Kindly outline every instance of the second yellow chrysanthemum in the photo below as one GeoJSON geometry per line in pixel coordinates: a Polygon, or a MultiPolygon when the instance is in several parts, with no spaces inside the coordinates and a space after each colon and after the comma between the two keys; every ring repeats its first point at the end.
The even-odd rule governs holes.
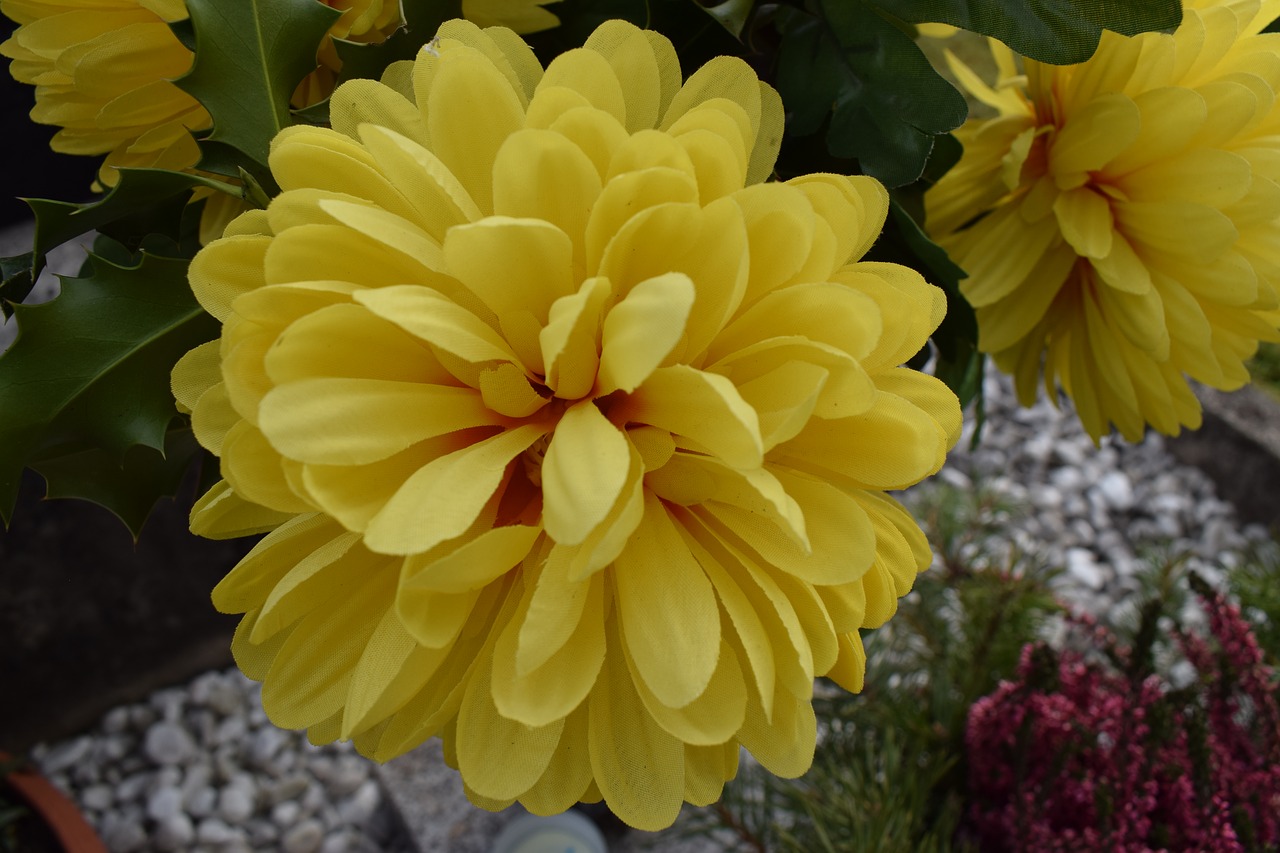
{"type": "Polygon", "coordinates": [[[1015,378],[1024,405],[1034,400],[1040,376],[1051,393],[1059,386],[1070,396],[1087,431],[1097,439],[1113,426],[1132,441],[1149,425],[1169,435],[1200,424],[1200,409],[1187,378],[1220,388],[1233,389],[1250,381],[1243,364],[1261,340],[1279,340],[1280,225],[1280,35],[1259,32],[1280,10],[1276,0],[1188,3],[1183,23],[1173,34],[1147,33],[1129,39],[1107,31],[1094,58],[1078,66],[1053,67],[1026,60],[1023,77],[1007,49],[996,48],[1000,82],[992,89],[959,63],[952,64],[965,88],[1000,113],[996,118],[971,121],[959,132],[965,156],[926,196],[929,229],[969,274],[962,291],[977,310],[981,348],[1015,378]]]}
{"type": "Polygon", "coordinates": [[[813,678],[825,674],[852,690],[861,687],[864,658],[858,630],[883,624],[931,556],[918,526],[887,494],[936,472],[961,428],[957,398],[939,381],[903,367],[941,320],[945,296],[908,268],[860,261],[884,224],[888,194],[874,179],[819,175],[768,184],[784,121],[779,97],[739,59],[716,58],[682,84],[677,55],[665,37],[612,21],[544,69],[514,32],[451,21],[415,62],[392,67],[382,81],[351,81],[332,96],[333,129],[291,128],[275,139],[269,164],[283,191],[267,210],[247,213],[193,260],[190,277],[198,298],[224,325],[221,338],[182,359],[173,384],[201,442],[221,458],[223,480],[198,503],[192,527],[207,536],[272,531],[214,592],[219,609],[245,613],[233,648],[245,673],[264,680],[263,703],[272,720],[323,741],[350,736],[362,752],[386,760],[438,735],[475,803],[496,809],[517,800],[539,814],[602,798],[625,822],[652,830],[670,825],[683,803],[716,800],[744,745],[772,772],[793,777],[808,768],[814,748],[813,678]]]}

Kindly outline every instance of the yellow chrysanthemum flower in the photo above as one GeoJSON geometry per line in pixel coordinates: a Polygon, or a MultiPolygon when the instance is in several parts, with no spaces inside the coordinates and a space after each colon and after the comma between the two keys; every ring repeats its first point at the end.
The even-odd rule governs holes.
{"type": "Polygon", "coordinates": [[[1129,39],[1106,31],[1095,56],[1081,65],[1057,67],[1025,60],[1025,75],[1018,74],[1011,52],[993,44],[1000,76],[993,89],[952,57],[952,68],[967,91],[999,113],[995,118],[970,121],[958,132],[965,149],[962,160],[926,196],[928,228],[969,274],[961,289],[977,311],[981,348],[1015,378],[1022,403],[1034,401],[1040,375],[1051,394],[1058,385],[1071,397],[1084,426],[1096,440],[1114,425],[1129,441],[1140,438],[1147,424],[1168,435],[1200,425],[1200,408],[1187,379],[1230,390],[1250,381],[1243,363],[1261,340],[1279,340],[1280,217],[1280,36],[1260,32],[1280,11],[1277,0],[1188,3],[1182,24],[1173,34],[1147,33],[1129,39]]]}
{"type": "MultiPolygon", "coordinates": [[[[171,82],[191,69],[192,53],[178,41],[167,24],[189,17],[183,0],[0,0],[0,12],[21,26],[0,47],[0,54],[13,60],[9,69],[15,80],[36,86],[36,105],[30,115],[37,122],[61,127],[51,142],[53,150],[76,155],[107,155],[98,177],[103,186],[114,186],[119,167],[153,167],[180,171],[195,167],[200,152],[190,132],[206,130],[212,125],[208,112],[192,97],[171,82]]],[[[328,5],[343,12],[319,49],[317,70],[302,81],[293,96],[295,107],[317,103],[330,95],[341,66],[332,38],[375,44],[388,38],[402,23],[399,0],[323,0],[328,5]]],[[[500,23],[524,33],[556,26],[559,20],[541,7],[556,0],[464,0],[464,13],[486,24],[500,23]]]]}
{"type": "Polygon", "coordinates": [[[212,124],[208,112],[193,98],[169,81],[189,71],[193,55],[176,38],[167,24],[188,17],[183,0],[0,0],[0,12],[20,25],[9,40],[0,45],[0,55],[11,58],[10,72],[17,81],[36,86],[36,104],[30,115],[35,121],[61,127],[50,144],[56,152],[81,155],[108,155],[99,173],[100,184],[115,185],[118,167],[150,167],[185,170],[199,160],[199,150],[189,131],[205,130],[212,124]]]}
{"type": "Polygon", "coordinates": [[[919,528],[887,491],[936,473],[961,426],[957,399],[940,381],[899,366],[922,346],[943,315],[944,295],[906,267],[858,261],[882,228],[888,195],[874,179],[818,175],[767,184],[784,126],[780,98],[739,59],[716,58],[682,84],[676,52],[664,37],[614,20],[544,69],[514,32],[451,20],[417,60],[339,87],[330,103],[334,129],[291,127],[275,139],[269,163],[283,190],[266,211],[248,212],[194,259],[189,278],[202,304],[224,324],[221,339],[191,351],[174,370],[174,391],[226,478],[197,503],[192,529],[213,537],[272,531],[215,589],[218,608],[245,613],[233,647],[241,668],[263,682],[263,706],[278,726],[307,729],[313,741],[352,738],[363,753],[385,761],[438,734],[474,802],[494,809],[518,800],[538,814],[601,798],[627,823],[652,830],[670,825],[684,802],[711,803],[736,771],[740,744],[778,775],[802,774],[814,752],[813,677],[823,675],[859,690],[865,662],[858,629],[883,624],[931,556],[919,528]]]}

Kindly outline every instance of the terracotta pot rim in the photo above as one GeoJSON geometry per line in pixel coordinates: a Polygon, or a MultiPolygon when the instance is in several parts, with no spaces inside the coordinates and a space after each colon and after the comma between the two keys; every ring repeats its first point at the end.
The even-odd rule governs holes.
{"type": "MultiPolygon", "coordinates": [[[[19,796],[46,824],[67,853],[107,853],[106,847],[85,819],[77,806],[63,793],[42,776],[30,769],[18,769],[5,774],[2,781],[19,796]]],[[[10,761],[11,756],[0,750],[0,762],[10,761]]]]}

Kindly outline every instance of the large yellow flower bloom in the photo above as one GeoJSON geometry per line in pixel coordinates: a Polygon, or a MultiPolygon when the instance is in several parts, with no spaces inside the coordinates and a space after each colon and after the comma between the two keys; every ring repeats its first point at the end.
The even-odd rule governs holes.
{"type": "Polygon", "coordinates": [[[1095,56],[1079,66],[1054,67],[1027,60],[1020,76],[1009,51],[993,45],[1001,75],[994,89],[957,62],[952,63],[964,87],[999,113],[996,118],[970,121],[959,132],[965,156],[926,196],[929,229],[969,274],[962,291],[977,310],[981,348],[1016,378],[1020,399],[1032,403],[1040,375],[1051,394],[1059,386],[1072,398],[1086,430],[1097,439],[1114,425],[1127,439],[1138,440],[1147,424],[1169,435],[1200,424],[1200,407],[1186,379],[1229,390],[1250,381],[1243,364],[1261,340],[1277,340],[1277,286],[1280,280],[1280,36],[1260,32],[1280,11],[1277,0],[1188,3],[1182,24],[1173,34],[1147,33],[1129,39],[1106,31],[1095,56]]]}
{"type": "Polygon", "coordinates": [[[858,630],[885,622],[930,556],[914,520],[886,494],[937,472],[961,425],[957,400],[940,381],[902,367],[942,318],[944,295],[905,267],[857,261],[879,235],[888,194],[874,179],[818,175],[767,184],[784,125],[780,100],[740,59],[716,58],[682,84],[675,50],[664,37],[615,20],[544,68],[512,31],[451,21],[416,61],[338,88],[331,103],[334,128],[291,127],[275,139],[269,163],[284,192],[266,210],[247,213],[194,259],[189,277],[202,304],[224,324],[221,339],[190,352],[174,370],[174,391],[226,478],[197,503],[192,529],[213,537],[272,531],[215,589],[219,609],[245,613],[233,649],[245,673],[264,682],[263,704],[273,721],[322,741],[351,737],[362,752],[384,761],[438,734],[476,804],[496,808],[517,800],[540,814],[603,797],[627,823],[654,830],[671,824],[684,801],[710,803],[735,771],[740,743],[773,772],[793,777],[808,768],[814,747],[813,678],[823,674],[859,690],[865,663],[858,630]]]}

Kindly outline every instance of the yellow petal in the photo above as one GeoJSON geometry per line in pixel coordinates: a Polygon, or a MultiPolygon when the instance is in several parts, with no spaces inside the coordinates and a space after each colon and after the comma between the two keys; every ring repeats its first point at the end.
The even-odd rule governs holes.
{"type": "Polygon", "coordinates": [[[404,627],[394,609],[389,609],[384,615],[356,666],[349,686],[338,737],[348,738],[384,724],[428,682],[448,656],[448,649],[432,649],[421,646],[404,627]]]}
{"type": "Polygon", "coordinates": [[[626,549],[615,559],[614,578],[622,636],[639,673],[658,700],[670,708],[683,708],[704,692],[715,670],[720,646],[719,614],[713,587],[677,531],[665,508],[656,498],[646,495],[644,517],[626,549]]]}
{"type": "Polygon", "coordinates": [[[222,474],[236,491],[248,500],[281,512],[297,513],[310,511],[313,507],[291,490],[284,476],[281,455],[272,448],[262,432],[247,421],[238,421],[227,433],[223,441],[222,474]]]}
{"type": "Polygon", "coordinates": [[[793,361],[737,387],[746,403],[756,411],[759,418],[763,446],[766,452],[799,433],[812,415],[829,374],[822,368],[809,363],[793,361]]]}
{"type": "Polygon", "coordinates": [[[858,503],[845,492],[820,480],[778,469],[773,473],[803,514],[809,549],[802,548],[775,526],[754,521],[751,513],[737,507],[721,503],[708,504],[706,514],[722,523],[719,529],[722,533],[736,538],[761,557],[763,563],[777,567],[810,583],[828,585],[848,583],[862,576],[870,565],[875,553],[875,535],[869,519],[858,503]]]}
{"type": "Polygon", "coordinates": [[[747,700],[747,689],[736,655],[728,644],[722,641],[716,669],[706,689],[700,696],[684,707],[677,709],[668,708],[648,689],[647,683],[628,655],[627,663],[636,689],[646,709],[662,728],[686,744],[705,746],[719,745],[733,736],[744,722],[747,700]]]}
{"type": "Polygon", "coordinates": [[[695,295],[693,283],[685,274],[671,273],[638,283],[607,315],[603,324],[600,362],[596,393],[604,396],[617,390],[630,392],[645,381],[663,362],[682,337],[695,295]]]}
{"type": "Polygon", "coordinates": [[[326,607],[314,611],[300,622],[281,647],[263,684],[262,705],[273,723],[283,728],[304,728],[324,720],[342,709],[354,668],[389,605],[395,581],[395,572],[387,569],[372,574],[353,590],[335,595],[326,607]]]}
{"type": "Polygon", "coordinates": [[[526,563],[526,576],[536,581],[529,586],[527,608],[521,612],[521,619],[515,652],[515,671],[518,676],[523,677],[540,668],[561,650],[581,624],[588,599],[592,597],[593,584],[599,586],[599,579],[575,579],[570,574],[575,549],[552,544],[547,541],[542,552],[534,552],[526,563]]]}
{"type": "Polygon", "coordinates": [[[1107,200],[1087,186],[1060,194],[1054,204],[1054,210],[1064,238],[1081,256],[1096,258],[1106,257],[1111,251],[1113,224],[1110,206],[1107,200]]]}
{"type": "Polygon", "coordinates": [[[381,173],[396,186],[405,187],[406,197],[416,213],[418,224],[438,242],[443,242],[449,227],[478,219],[483,215],[465,187],[441,160],[420,142],[383,127],[366,124],[360,127],[360,136],[381,173]]]}
{"type": "Polygon", "coordinates": [[[537,667],[523,672],[519,665],[519,648],[525,644],[524,609],[519,610],[498,639],[494,652],[494,672],[493,699],[500,714],[528,726],[538,726],[564,719],[583,703],[594,685],[605,657],[605,638],[603,608],[603,584],[598,578],[585,583],[586,593],[581,616],[564,642],[537,667]]]}
{"type": "Polygon", "coordinates": [[[938,422],[904,399],[882,391],[874,407],[864,414],[840,420],[813,419],[797,437],[775,449],[771,457],[782,464],[819,474],[826,472],[847,478],[854,483],[877,489],[899,489],[915,483],[939,470],[945,456],[947,435],[938,422]]]}
{"type": "Polygon", "coordinates": [[[745,723],[739,734],[742,745],[770,772],[783,778],[798,778],[810,768],[816,743],[816,718],[810,701],[794,697],[779,688],[775,701],[772,719],[765,718],[757,702],[749,702],[745,723]]]}
{"type": "Polygon", "coordinates": [[[594,528],[602,523],[618,499],[626,482],[630,466],[630,447],[622,432],[606,418],[592,401],[584,401],[567,408],[557,425],[542,465],[543,521],[547,533],[559,544],[575,545],[583,542],[594,528]]]}
{"type": "Polygon", "coordinates": [[[564,231],[552,224],[536,219],[520,219],[494,215],[473,224],[452,228],[445,240],[444,251],[449,271],[500,318],[517,311],[530,311],[542,324],[546,322],[550,307],[555,300],[573,293],[573,244],[564,231]]]}
{"type": "Polygon", "coordinates": [[[231,305],[240,295],[264,286],[263,260],[272,239],[255,234],[221,239],[198,252],[188,269],[188,279],[193,292],[202,307],[217,319],[225,322],[231,311],[231,305]]]}
{"type": "Polygon", "coordinates": [[[597,52],[584,47],[571,49],[557,56],[547,67],[538,88],[554,86],[567,88],[582,94],[591,105],[614,116],[621,124],[628,125],[626,99],[618,79],[607,59],[597,52]]]}
{"type": "Polygon", "coordinates": [[[604,305],[610,294],[609,282],[600,276],[583,281],[578,293],[560,298],[550,307],[548,323],[538,335],[545,372],[545,382],[558,398],[570,400],[580,399],[590,393],[594,385],[599,363],[599,337],[604,305]]]}
{"type": "Polygon", "coordinates": [[[388,86],[372,80],[354,78],[335,90],[330,98],[330,113],[333,129],[354,139],[361,136],[360,126],[364,125],[395,133],[421,143],[427,140],[427,129],[416,106],[405,97],[388,86]]]}
{"type": "Polygon", "coordinates": [[[459,45],[443,53],[426,98],[419,94],[419,105],[424,106],[433,151],[459,180],[482,211],[492,212],[493,166],[502,142],[523,125],[524,107],[511,81],[479,51],[459,45]]]}
{"type": "Polygon", "coordinates": [[[844,285],[825,282],[795,285],[769,293],[739,315],[717,336],[708,352],[708,358],[713,361],[764,340],[781,336],[797,336],[834,347],[858,358],[869,353],[881,334],[880,312],[869,297],[844,285]]]}
{"type": "Polygon", "coordinates": [[[228,539],[269,532],[293,518],[295,514],[276,511],[251,502],[238,495],[225,480],[220,480],[197,500],[192,509],[190,517],[191,529],[194,534],[213,539],[228,539]]]}
{"type": "MultiPolygon", "coordinates": [[[[359,305],[342,302],[312,310],[290,324],[265,355],[263,365],[267,375],[276,386],[292,382],[339,377],[438,385],[458,384],[451,374],[443,368],[423,342],[359,305]]],[[[255,307],[247,299],[237,302],[237,312],[248,315],[255,307]]],[[[261,295],[287,290],[287,285],[264,290],[261,295]]]]}
{"type": "Polygon", "coordinates": [[[588,789],[593,787],[588,738],[589,722],[587,704],[583,703],[565,722],[560,741],[547,768],[534,787],[521,796],[520,801],[531,813],[546,816],[562,813],[579,801],[585,801],[588,789]]]}
{"type": "Polygon", "coordinates": [[[1141,114],[1133,99],[1114,91],[1092,100],[1070,118],[1058,133],[1049,152],[1050,170],[1056,175],[1060,189],[1070,189],[1082,185],[1088,178],[1087,172],[1102,169],[1118,154],[1132,144],[1138,136],[1141,125],[1141,114]]]}
{"type": "MultiPolygon", "coordinates": [[[[586,271],[585,246],[582,239],[592,207],[601,191],[601,177],[594,164],[584,151],[560,133],[552,130],[525,129],[510,135],[499,150],[494,167],[494,214],[514,217],[528,217],[544,220],[574,238],[572,258],[575,280],[580,280],[586,271]]],[[[520,249],[508,248],[506,252],[520,257],[520,249]]],[[[572,289],[566,282],[560,295],[572,289]]]]}
{"type": "Polygon", "coordinates": [[[656,830],[668,828],[681,810],[683,785],[683,746],[680,741],[659,727],[644,707],[636,692],[630,673],[622,658],[619,638],[615,628],[609,639],[610,648],[600,678],[590,696],[588,707],[589,719],[588,740],[593,776],[612,812],[629,825],[639,829],[656,830]]]}
{"type": "Polygon", "coordinates": [[[369,569],[385,563],[384,558],[374,558],[361,548],[356,548],[360,535],[342,531],[300,558],[273,586],[261,608],[250,641],[260,644],[278,631],[325,604],[335,590],[350,589],[359,584],[369,569]]]}
{"type": "Polygon", "coordinates": [[[499,486],[508,464],[548,430],[545,426],[530,424],[512,429],[432,461],[413,474],[370,521],[365,533],[365,542],[370,549],[380,553],[411,554],[425,551],[464,532],[473,522],[499,486]]]}
{"type": "Polygon", "coordinates": [[[644,383],[618,407],[616,416],[631,422],[655,426],[682,437],[691,447],[716,456],[732,467],[747,469],[759,466],[764,455],[756,413],[741,397],[731,382],[721,376],[697,370],[686,365],[675,365],[655,370],[644,383]]]}
{"type": "Polygon", "coordinates": [[[541,727],[531,727],[505,717],[495,708],[492,692],[493,664],[482,661],[469,683],[458,714],[457,725],[458,766],[467,784],[485,796],[500,800],[518,797],[533,786],[546,769],[560,740],[564,722],[562,718],[541,727]]]}
{"type": "Polygon", "coordinates": [[[538,527],[510,525],[486,530],[454,550],[442,555],[434,551],[428,554],[412,556],[406,559],[401,583],[403,588],[412,588],[454,594],[475,590],[487,585],[517,565],[528,555],[541,531],[538,527]]]}
{"type": "Polygon", "coordinates": [[[373,313],[425,341],[467,362],[506,361],[519,362],[507,343],[489,326],[473,314],[438,292],[426,287],[405,285],[358,292],[353,296],[373,313]]]}
{"type": "Polygon", "coordinates": [[[385,459],[427,439],[472,427],[505,425],[506,419],[487,408],[475,389],[360,378],[323,378],[293,382],[278,386],[265,396],[259,408],[259,422],[273,447],[289,458],[306,463],[333,465],[360,465],[385,459]]]}

